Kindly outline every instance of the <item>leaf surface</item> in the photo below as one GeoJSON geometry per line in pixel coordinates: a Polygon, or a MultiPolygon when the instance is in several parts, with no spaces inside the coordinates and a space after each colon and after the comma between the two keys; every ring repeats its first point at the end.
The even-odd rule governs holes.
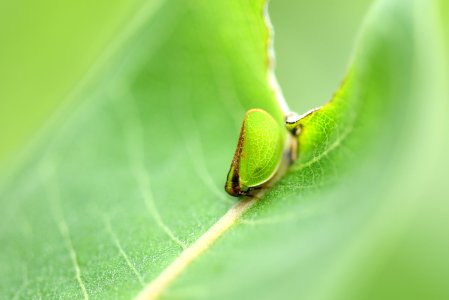
{"type": "MultiPolygon", "coordinates": [[[[165,2],[156,13],[124,43],[120,50],[77,96],[82,102],[78,109],[62,116],[57,126],[21,169],[8,178],[1,191],[1,222],[0,289],[4,298],[130,298],[136,295],[209,228],[231,207],[233,201],[224,194],[223,187],[244,112],[253,106],[267,110],[281,123],[283,115],[267,79],[267,56],[268,32],[263,19],[264,1],[165,2]]],[[[370,294],[370,284],[382,270],[413,226],[418,212],[439,205],[439,221],[446,217],[448,188],[444,185],[447,145],[447,98],[445,58],[433,1],[380,1],[373,9],[364,28],[347,77],[333,99],[323,109],[305,120],[300,142],[300,158],[287,175],[245,214],[238,223],[190,266],[162,293],[165,298],[244,299],[302,298],[306,299],[359,298],[370,294]]],[[[436,280],[443,277],[448,261],[438,254],[437,267],[432,269],[435,288],[421,280],[422,290],[447,295],[448,291],[436,280]]],[[[433,238],[423,239],[431,244],[448,240],[443,225],[433,238]]],[[[407,260],[415,272],[423,271],[411,260],[407,260]]],[[[377,291],[391,297],[388,286],[377,291]]],[[[412,242],[428,235],[424,230],[412,242]]],[[[432,253],[425,247],[421,253],[432,253]]]]}
{"type": "Polygon", "coordinates": [[[364,27],[347,76],[332,100],[318,112],[304,120],[300,146],[300,158],[287,175],[244,215],[240,223],[192,266],[166,293],[167,298],[185,297],[199,299],[230,299],[235,297],[261,299],[413,299],[417,297],[447,298],[449,291],[444,281],[449,261],[443,253],[448,250],[447,217],[449,212],[448,189],[443,178],[448,178],[447,160],[448,138],[446,133],[448,106],[446,55],[444,50],[437,4],[424,1],[379,1],[373,8],[364,27]]]}
{"type": "Polygon", "coordinates": [[[228,2],[222,1],[215,3],[162,3],[158,11],[149,11],[147,21],[119,47],[118,51],[78,94],[73,102],[81,103],[76,110],[63,113],[56,126],[22,168],[6,180],[1,191],[2,215],[0,223],[2,251],[0,265],[2,298],[41,296],[45,298],[129,298],[135,295],[189,245],[226,212],[235,201],[224,193],[226,174],[237,142],[239,126],[245,111],[254,106],[270,112],[281,123],[283,115],[267,82],[267,62],[268,31],[262,17],[265,4],[261,1],[228,2]]]}

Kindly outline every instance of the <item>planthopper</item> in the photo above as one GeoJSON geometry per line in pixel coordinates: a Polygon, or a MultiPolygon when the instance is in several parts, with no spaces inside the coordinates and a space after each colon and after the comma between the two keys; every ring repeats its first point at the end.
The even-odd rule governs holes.
{"type": "Polygon", "coordinates": [[[235,153],[227,177],[225,188],[226,192],[232,196],[242,196],[249,195],[253,192],[267,186],[277,178],[277,175],[283,174],[286,168],[297,159],[298,151],[298,137],[301,131],[301,120],[316,111],[317,109],[312,110],[300,116],[295,113],[289,113],[285,118],[285,123],[281,124],[274,119],[269,113],[262,109],[255,108],[246,112],[241,129],[235,153]]]}

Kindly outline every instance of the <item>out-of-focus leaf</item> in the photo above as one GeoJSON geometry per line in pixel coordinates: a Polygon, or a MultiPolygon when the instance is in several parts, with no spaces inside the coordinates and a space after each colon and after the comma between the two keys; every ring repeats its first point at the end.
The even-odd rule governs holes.
{"type": "MultiPolygon", "coordinates": [[[[47,142],[5,185],[1,194],[2,206],[0,272],[4,298],[40,296],[47,298],[129,298],[138,293],[146,283],[157,277],[181,252],[211,226],[231,205],[222,188],[244,110],[251,107],[263,107],[281,120],[282,116],[266,79],[266,54],[267,33],[262,17],[263,1],[168,2],[126,44],[110,63],[80,94],[85,103],[64,121],[47,142]]],[[[405,298],[422,293],[437,299],[447,298],[449,292],[445,283],[448,261],[444,253],[447,245],[447,179],[448,119],[446,60],[435,1],[386,1],[379,2],[372,12],[363,31],[348,76],[331,102],[305,122],[300,141],[300,158],[285,177],[245,214],[238,224],[192,264],[163,294],[164,298],[245,299],[316,299],[405,298]],[[426,274],[425,278],[413,282],[413,274],[426,274]],[[386,282],[383,274],[397,274],[386,282]]]]}
{"type": "Polygon", "coordinates": [[[160,1],[153,1],[144,6],[142,0],[114,1],[94,1],[82,0],[70,3],[57,3],[51,0],[38,1],[26,0],[18,1],[1,1],[0,6],[0,141],[0,174],[9,171],[20,158],[16,154],[26,144],[30,144],[29,140],[37,134],[51,114],[60,106],[70,102],[70,93],[78,86],[78,82],[87,81],[94,68],[101,64],[123,39],[127,32],[126,28],[132,27],[138,21],[136,11],[142,12],[144,7],[156,7],[160,1]]]}
{"type": "Polygon", "coordinates": [[[20,170],[7,177],[1,192],[0,243],[0,299],[40,297],[45,298],[80,298],[90,296],[94,298],[128,298],[138,293],[146,283],[155,277],[188,245],[194,241],[237,201],[225,195],[224,188],[227,173],[237,141],[239,130],[244,113],[249,108],[258,107],[270,112],[281,123],[284,118],[267,80],[267,59],[268,32],[263,17],[264,1],[162,2],[158,11],[148,11],[149,20],[125,42],[97,75],[92,77],[73,102],[82,104],[75,111],[67,112],[54,122],[58,128],[51,132],[20,170]]]}

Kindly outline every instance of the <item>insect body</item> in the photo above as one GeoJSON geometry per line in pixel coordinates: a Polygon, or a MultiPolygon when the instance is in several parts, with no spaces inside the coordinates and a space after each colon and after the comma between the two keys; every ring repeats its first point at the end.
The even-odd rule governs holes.
{"type": "Polygon", "coordinates": [[[286,149],[290,152],[290,163],[296,159],[297,153],[297,141],[296,137],[300,131],[300,120],[314,111],[309,112],[302,116],[291,114],[287,115],[285,125],[280,124],[268,113],[261,109],[251,109],[246,114],[241,129],[237,147],[230,168],[225,186],[226,192],[232,196],[241,196],[249,194],[253,191],[261,188],[266,183],[272,179],[278,170],[284,156],[286,149]],[[289,144],[292,141],[291,136],[294,136],[293,143],[289,144]]]}

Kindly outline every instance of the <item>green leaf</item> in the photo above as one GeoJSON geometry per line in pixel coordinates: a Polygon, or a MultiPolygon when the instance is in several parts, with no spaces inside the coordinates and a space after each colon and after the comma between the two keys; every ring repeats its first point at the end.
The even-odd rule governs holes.
{"type": "Polygon", "coordinates": [[[235,201],[224,193],[227,172],[237,141],[242,119],[247,109],[257,107],[268,111],[279,122],[283,122],[283,115],[267,82],[267,54],[268,32],[262,17],[264,1],[233,2],[221,1],[216,3],[163,3],[157,11],[148,10],[145,23],[124,42],[120,49],[74,98],[73,103],[80,103],[76,110],[64,112],[54,124],[55,128],[29,158],[22,168],[8,178],[1,192],[1,210],[0,224],[2,251],[0,258],[0,290],[5,298],[39,296],[53,298],[127,298],[137,295],[144,285],[156,277],[183,249],[201,236],[235,201]]]}
{"type": "Polygon", "coordinates": [[[5,168],[13,168],[14,164],[9,161],[15,158],[14,154],[33,137],[44,122],[56,109],[62,103],[69,102],[67,98],[79,81],[88,81],[90,72],[119,45],[126,33],[124,29],[131,27],[140,21],[135,16],[137,10],[141,11],[158,5],[158,1],[153,1],[144,8],[142,0],[119,1],[112,3],[108,1],[92,1],[83,0],[65,5],[59,5],[51,0],[42,1],[22,0],[20,1],[1,1],[0,6],[0,95],[0,170],[3,174],[5,168]]]}
{"type": "Polygon", "coordinates": [[[224,299],[242,298],[263,299],[443,299],[449,297],[449,289],[445,283],[449,262],[446,255],[449,244],[447,220],[449,213],[447,178],[448,118],[446,54],[441,42],[437,4],[426,1],[382,1],[373,8],[362,33],[352,66],[343,84],[332,100],[318,112],[305,120],[300,142],[300,160],[280,182],[243,216],[242,220],[207,253],[192,265],[166,292],[167,298],[224,299]]]}
{"type": "MultiPolygon", "coordinates": [[[[76,97],[81,103],[76,110],[63,113],[52,131],[21,168],[6,180],[1,191],[0,243],[0,289],[4,298],[131,298],[160,276],[175,259],[180,260],[232,205],[223,188],[244,112],[251,107],[264,108],[280,122],[284,118],[267,79],[267,51],[268,33],[262,15],[264,1],[164,3],[122,46],[97,75],[92,78],[76,97]]],[[[324,299],[410,298],[421,293],[434,298],[447,298],[449,292],[445,283],[449,263],[446,257],[448,204],[447,135],[447,64],[435,2],[423,1],[383,1],[374,7],[362,33],[349,74],[332,101],[321,110],[305,120],[300,140],[300,158],[283,179],[258,201],[235,205],[244,215],[205,252],[198,252],[193,263],[176,276],[169,286],[161,291],[164,298],[261,299],[285,298],[324,299]],[[426,278],[413,278],[412,274],[426,274],[426,278]]]]}

